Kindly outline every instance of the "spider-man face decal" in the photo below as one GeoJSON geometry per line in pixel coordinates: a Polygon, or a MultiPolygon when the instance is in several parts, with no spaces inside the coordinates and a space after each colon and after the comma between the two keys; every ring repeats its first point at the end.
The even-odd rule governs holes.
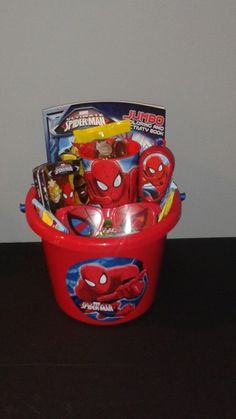
{"type": "Polygon", "coordinates": [[[112,160],[106,161],[100,160],[96,160],[98,161],[94,161],[91,167],[91,180],[93,184],[94,188],[98,194],[103,195],[109,195],[113,201],[117,201],[121,196],[124,188],[124,184],[123,179],[124,175],[122,172],[118,162],[112,160]]]}

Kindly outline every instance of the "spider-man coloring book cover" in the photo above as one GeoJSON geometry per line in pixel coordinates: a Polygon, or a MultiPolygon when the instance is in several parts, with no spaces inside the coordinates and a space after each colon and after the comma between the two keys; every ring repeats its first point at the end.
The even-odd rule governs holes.
{"type": "Polygon", "coordinates": [[[90,128],[91,127],[103,125],[127,119],[131,120],[131,127],[130,138],[140,143],[142,151],[151,145],[165,145],[165,139],[166,112],[164,107],[140,103],[124,102],[90,102],[88,103],[82,103],[62,105],[45,109],[42,111],[46,146],[47,158],[50,163],[70,157],[75,152],[73,130],[90,128]]]}

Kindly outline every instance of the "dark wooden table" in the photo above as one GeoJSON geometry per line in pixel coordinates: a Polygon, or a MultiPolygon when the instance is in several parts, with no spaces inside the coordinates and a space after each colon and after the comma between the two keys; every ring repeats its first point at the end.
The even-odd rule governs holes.
{"type": "Polygon", "coordinates": [[[80,323],[66,316],[56,305],[52,292],[41,244],[34,243],[0,244],[1,261],[0,298],[0,419],[24,418],[29,419],[82,419],[86,418],[131,419],[139,418],[176,419],[236,419],[236,238],[218,239],[196,239],[168,240],[156,300],[151,309],[137,320],[120,326],[103,328],[80,323]]]}

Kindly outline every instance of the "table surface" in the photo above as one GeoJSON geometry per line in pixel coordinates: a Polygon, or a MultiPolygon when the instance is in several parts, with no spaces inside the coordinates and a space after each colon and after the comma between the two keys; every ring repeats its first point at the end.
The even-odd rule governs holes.
{"type": "Polygon", "coordinates": [[[51,419],[117,418],[198,419],[236,419],[236,285],[235,266],[236,238],[211,239],[173,239],[167,241],[157,294],[154,304],[144,315],[132,322],[114,327],[98,327],[84,324],[70,318],[61,311],[54,300],[41,243],[18,243],[0,244],[1,269],[0,290],[0,418],[51,419]]]}

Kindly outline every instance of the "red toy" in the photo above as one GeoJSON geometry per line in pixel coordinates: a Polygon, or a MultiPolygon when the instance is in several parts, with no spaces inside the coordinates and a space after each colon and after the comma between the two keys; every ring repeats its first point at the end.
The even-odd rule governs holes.
{"type": "Polygon", "coordinates": [[[67,227],[70,232],[79,236],[89,237],[94,236],[106,236],[125,235],[137,232],[143,229],[154,225],[157,221],[161,208],[157,203],[140,202],[136,203],[128,204],[114,208],[100,208],[90,205],[83,205],[71,206],[59,209],[56,213],[57,218],[67,227]]]}
{"type": "MultiPolygon", "coordinates": [[[[50,271],[50,275],[55,296],[60,307],[69,315],[80,321],[96,325],[108,325],[124,323],[138,317],[148,309],[154,300],[161,264],[166,236],[179,220],[181,213],[181,203],[179,191],[175,192],[172,206],[168,214],[160,223],[156,223],[150,228],[143,229],[137,234],[130,234],[120,237],[104,237],[100,240],[95,237],[83,237],[70,234],[65,234],[45,224],[38,215],[31,200],[36,197],[36,191],[33,186],[29,191],[26,198],[26,214],[27,220],[32,229],[41,237],[50,271]],[[99,265],[112,283],[103,293],[96,293],[96,297],[100,301],[88,303],[79,299],[78,294],[89,299],[88,287],[80,285],[79,279],[85,279],[88,272],[88,280],[95,282],[93,278],[87,270],[81,272],[73,268],[79,265],[84,266],[99,265]],[[130,268],[134,259],[140,263],[140,268],[136,265],[140,271],[145,270],[143,277],[144,291],[142,291],[142,278],[136,268],[130,268]],[[68,282],[75,273],[75,280],[73,290],[69,291],[68,282]],[[83,311],[93,309],[94,304],[100,305],[95,311],[99,316],[83,311]],[[110,258],[114,260],[110,266],[105,266],[105,261],[110,258]],[[128,307],[123,304],[125,298],[119,296],[126,295],[130,296],[125,302],[128,307]],[[110,303],[102,302],[103,298],[110,299],[110,303]],[[120,263],[118,261],[128,259],[126,264],[120,263]],[[141,292],[136,298],[130,297],[141,292]],[[91,257],[98,262],[91,262],[91,257]],[[76,287],[77,295],[73,292],[76,287]],[[128,269],[123,271],[122,266],[128,269]],[[116,304],[117,312],[114,312],[116,304]],[[116,272],[119,278],[116,279],[116,272]],[[114,268],[119,268],[118,272],[114,268]]],[[[102,275],[100,270],[97,274],[97,283],[102,275]]],[[[106,287],[109,281],[104,283],[100,287],[106,287]]],[[[91,286],[92,290],[97,288],[91,286]]]]}
{"type": "Polygon", "coordinates": [[[61,183],[61,185],[63,201],[64,206],[67,206],[75,204],[75,201],[74,190],[71,185],[69,181],[67,182],[65,182],[61,183]]]}
{"type": "Polygon", "coordinates": [[[175,164],[175,160],[173,155],[171,151],[167,148],[162,146],[151,146],[143,152],[140,158],[139,171],[139,194],[142,199],[149,201],[156,201],[160,204],[166,193],[171,180],[175,164]]]}

